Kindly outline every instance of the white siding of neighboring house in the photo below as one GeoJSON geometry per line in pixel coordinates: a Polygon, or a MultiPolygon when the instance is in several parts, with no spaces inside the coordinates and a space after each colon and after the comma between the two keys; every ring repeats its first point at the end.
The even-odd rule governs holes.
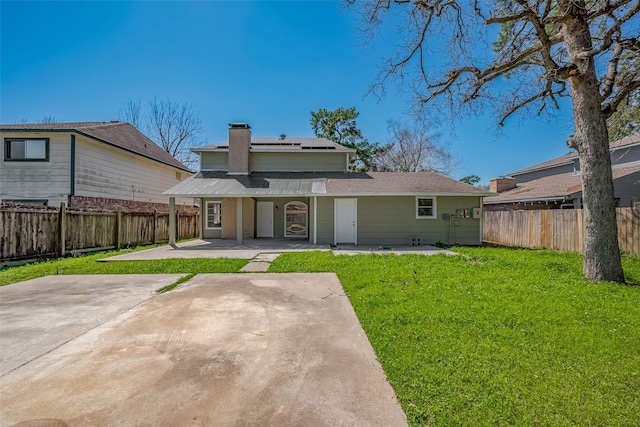
{"type": "Polygon", "coordinates": [[[67,203],[70,187],[71,133],[13,132],[0,132],[0,140],[2,144],[2,150],[0,166],[0,199],[4,200],[47,199],[49,206],[57,206],[62,202],[67,203]],[[4,142],[6,138],[49,138],[49,161],[24,161],[5,161],[4,157],[5,153],[4,142]]]}
{"type": "MultiPolygon", "coordinates": [[[[76,136],[76,177],[75,195],[80,196],[110,198],[158,203],[168,203],[169,198],[161,194],[180,182],[175,173],[181,174],[182,181],[191,175],[184,171],[96,141],[82,136],[76,136]]],[[[176,198],[176,205],[193,205],[194,200],[190,198],[176,198]]]]}

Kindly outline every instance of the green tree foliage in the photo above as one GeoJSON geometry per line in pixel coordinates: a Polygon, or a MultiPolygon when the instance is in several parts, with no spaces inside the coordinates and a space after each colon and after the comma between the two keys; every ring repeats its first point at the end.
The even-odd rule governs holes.
{"type": "Polygon", "coordinates": [[[481,178],[477,175],[469,175],[460,179],[459,181],[470,185],[474,185],[480,182],[481,178]]]}
{"type": "Polygon", "coordinates": [[[386,149],[378,143],[372,143],[363,137],[361,130],[357,126],[356,120],[359,114],[354,107],[348,108],[339,107],[334,111],[322,108],[317,111],[311,113],[311,118],[310,122],[315,135],[320,138],[325,138],[337,143],[356,150],[355,156],[352,155],[350,169],[354,171],[366,171],[377,170],[376,157],[386,149]]]}

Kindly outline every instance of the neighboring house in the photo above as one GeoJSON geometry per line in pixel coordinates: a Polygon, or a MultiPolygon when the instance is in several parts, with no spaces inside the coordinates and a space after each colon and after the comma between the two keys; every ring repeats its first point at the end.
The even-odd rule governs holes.
{"type": "MultiPolygon", "coordinates": [[[[484,210],[548,209],[576,209],[582,207],[582,183],[580,165],[577,153],[573,151],[563,156],[511,173],[509,177],[496,178],[490,182],[490,190],[500,195],[484,198],[484,210]]],[[[640,206],[640,134],[635,134],[610,143],[610,148],[614,186],[614,193],[617,207],[629,207],[640,206]]]]}
{"type": "MultiPolygon", "coordinates": [[[[68,208],[77,208],[147,210],[157,207],[167,209],[167,199],[162,193],[193,174],[189,169],[145,136],[128,122],[108,122],[58,123],[36,124],[0,124],[0,139],[3,145],[0,166],[0,200],[4,203],[25,203],[54,206],[64,203],[68,208]]],[[[178,205],[193,206],[194,199],[180,199],[178,205]]]]}
{"type": "Polygon", "coordinates": [[[401,173],[348,172],[349,160],[356,151],[322,138],[252,138],[249,124],[232,122],[229,131],[229,142],[194,149],[200,156],[201,171],[167,191],[172,206],[175,197],[195,197],[201,199],[203,237],[235,239],[240,242],[245,238],[281,238],[304,239],[315,244],[352,244],[397,245],[446,243],[481,244],[481,215],[482,197],[489,194],[474,187],[433,172],[401,173]]]}

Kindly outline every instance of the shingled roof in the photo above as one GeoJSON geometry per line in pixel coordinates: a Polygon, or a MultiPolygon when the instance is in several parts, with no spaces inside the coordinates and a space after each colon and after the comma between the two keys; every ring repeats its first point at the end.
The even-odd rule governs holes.
{"type": "Polygon", "coordinates": [[[267,195],[274,196],[333,196],[357,195],[362,196],[388,196],[411,195],[484,196],[493,194],[433,172],[410,172],[404,173],[382,172],[337,172],[331,173],[315,172],[276,172],[254,173],[245,176],[229,175],[224,172],[200,172],[170,189],[163,194],[170,196],[202,197],[211,196],[226,196],[230,197],[267,195]]]}
{"type": "MultiPolygon", "coordinates": [[[[575,150],[562,156],[513,172],[508,175],[515,176],[534,171],[571,163],[578,158],[578,154],[575,150]]],[[[619,148],[640,143],[640,134],[636,133],[612,142],[609,145],[611,152],[619,148]]]]}
{"type": "MultiPolygon", "coordinates": [[[[518,184],[516,188],[502,192],[499,195],[485,198],[483,204],[496,204],[518,202],[562,200],[575,198],[578,194],[582,192],[582,178],[580,174],[568,173],[547,176],[518,184]]],[[[616,168],[612,171],[614,180],[636,173],[640,173],[640,165],[616,168]]]]}
{"type": "Polygon", "coordinates": [[[156,144],[129,123],[116,121],[109,122],[78,122],[56,123],[18,124],[0,124],[0,131],[26,131],[49,132],[71,132],[80,134],[100,142],[134,153],[155,161],[186,171],[190,171],[187,167],[156,144]]]}

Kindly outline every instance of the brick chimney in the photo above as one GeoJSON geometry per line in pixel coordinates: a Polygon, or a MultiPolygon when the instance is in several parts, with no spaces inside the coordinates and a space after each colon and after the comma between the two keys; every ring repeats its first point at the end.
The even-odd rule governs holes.
{"type": "Polygon", "coordinates": [[[500,193],[512,189],[516,187],[516,178],[511,178],[501,177],[499,178],[495,178],[490,181],[490,191],[500,193]]]}
{"type": "Polygon", "coordinates": [[[228,165],[228,174],[241,175],[247,175],[250,173],[249,168],[249,155],[251,140],[251,127],[246,123],[229,123],[229,142],[228,165]]]}

